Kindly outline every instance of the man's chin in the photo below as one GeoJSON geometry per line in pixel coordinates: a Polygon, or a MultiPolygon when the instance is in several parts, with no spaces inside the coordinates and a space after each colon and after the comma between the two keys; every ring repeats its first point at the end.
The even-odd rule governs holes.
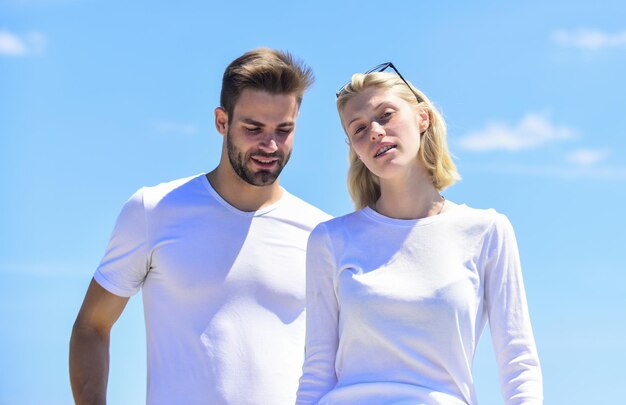
{"type": "Polygon", "coordinates": [[[278,173],[271,172],[267,171],[259,171],[254,174],[253,179],[253,183],[251,184],[261,187],[265,186],[269,186],[275,183],[278,178],[278,173]]]}
{"type": "Polygon", "coordinates": [[[278,178],[279,174],[271,171],[263,170],[252,172],[246,171],[244,175],[240,174],[241,179],[247,183],[253,186],[259,187],[263,187],[270,186],[275,183],[278,178]]]}

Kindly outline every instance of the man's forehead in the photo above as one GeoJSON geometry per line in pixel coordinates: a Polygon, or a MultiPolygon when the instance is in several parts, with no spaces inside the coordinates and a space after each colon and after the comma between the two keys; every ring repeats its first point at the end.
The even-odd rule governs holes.
{"type": "Polygon", "coordinates": [[[233,110],[233,119],[239,121],[255,122],[257,124],[269,124],[276,125],[289,123],[293,124],[297,118],[298,110],[298,102],[295,94],[277,94],[268,92],[263,90],[249,89],[245,89],[241,94],[233,110]]]}

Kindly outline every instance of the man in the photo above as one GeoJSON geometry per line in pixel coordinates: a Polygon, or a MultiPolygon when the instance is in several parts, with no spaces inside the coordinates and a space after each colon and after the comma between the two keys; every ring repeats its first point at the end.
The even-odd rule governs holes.
{"type": "Polygon", "coordinates": [[[70,346],[70,377],[75,401],[82,404],[105,403],[108,374],[109,331],[122,312],[130,296],[142,289],[146,322],[148,354],[148,382],[147,403],[155,404],[293,404],[301,371],[304,345],[305,249],[309,233],[316,224],[329,218],[323,212],[295,197],[279,186],[278,177],[290,156],[302,95],[313,79],[310,69],[283,52],[263,48],[248,52],[231,63],[225,71],[219,107],[215,111],[215,125],[223,140],[221,159],[216,169],[209,173],[141,189],[132,196],[120,213],[106,253],[92,280],[74,326],[70,346]]]}

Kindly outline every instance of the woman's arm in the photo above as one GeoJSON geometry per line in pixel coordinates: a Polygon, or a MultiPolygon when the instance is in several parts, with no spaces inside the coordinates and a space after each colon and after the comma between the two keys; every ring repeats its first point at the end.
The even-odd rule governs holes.
{"type": "Polygon", "coordinates": [[[317,404],[320,399],[336,385],[335,361],[338,344],[338,319],[339,311],[334,284],[335,267],[335,258],[325,225],[321,224],[313,230],[308,241],[306,271],[306,352],[304,365],[297,396],[297,405],[317,404]]]}
{"type": "Polygon", "coordinates": [[[518,248],[514,232],[509,220],[503,215],[498,214],[486,241],[485,296],[493,344],[499,369],[501,388],[506,405],[543,404],[543,389],[541,369],[530,320],[521,270],[518,248]]]}

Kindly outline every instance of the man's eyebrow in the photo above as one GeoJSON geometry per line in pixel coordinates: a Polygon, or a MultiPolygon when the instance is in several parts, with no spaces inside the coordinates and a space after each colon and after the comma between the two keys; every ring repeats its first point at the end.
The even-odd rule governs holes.
{"type": "MultiPolygon", "coordinates": [[[[251,118],[245,117],[240,120],[245,124],[251,125],[262,128],[266,127],[266,124],[253,119],[251,118]]],[[[286,121],[277,125],[278,128],[292,127],[296,125],[294,121],[286,121]]]]}
{"type": "Polygon", "coordinates": [[[242,118],[241,122],[248,124],[260,127],[264,127],[266,125],[263,123],[250,118],[242,118]]]}

